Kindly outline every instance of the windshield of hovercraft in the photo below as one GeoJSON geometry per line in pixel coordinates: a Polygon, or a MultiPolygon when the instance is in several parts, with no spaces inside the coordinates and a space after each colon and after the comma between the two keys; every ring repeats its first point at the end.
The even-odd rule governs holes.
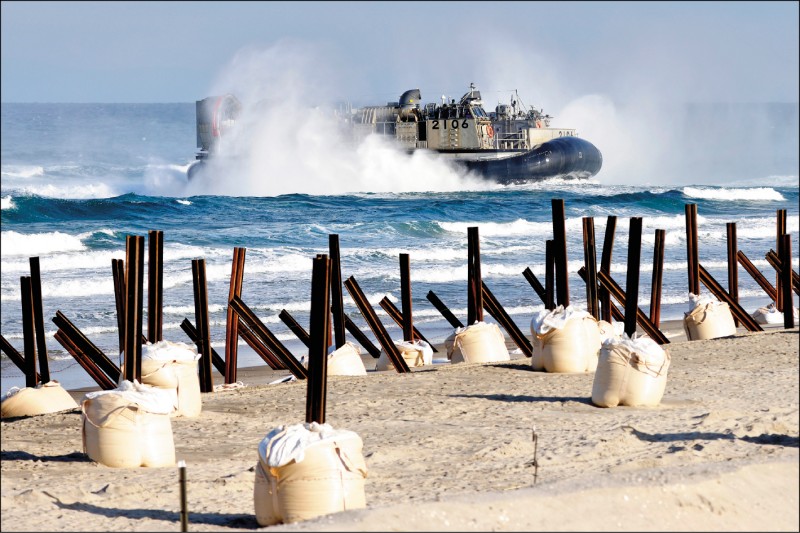
{"type": "Polygon", "coordinates": [[[468,104],[464,105],[451,103],[452,104],[445,104],[440,106],[436,106],[431,114],[431,118],[440,119],[459,119],[482,118],[489,117],[480,105],[474,105],[468,104]]]}

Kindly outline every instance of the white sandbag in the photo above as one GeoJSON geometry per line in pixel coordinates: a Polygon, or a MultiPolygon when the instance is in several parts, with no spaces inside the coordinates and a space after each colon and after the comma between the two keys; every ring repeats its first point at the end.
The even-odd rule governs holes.
{"type": "Polygon", "coordinates": [[[90,459],[110,467],[128,468],[173,466],[175,462],[175,452],[170,415],[174,409],[174,396],[167,390],[124,380],[117,389],[87,393],[82,404],[83,448],[90,459]]]}
{"type": "Polygon", "coordinates": [[[614,407],[619,405],[634,406],[655,406],[659,404],[664,393],[670,361],[670,353],[648,337],[635,337],[631,339],[624,334],[619,339],[607,341],[603,344],[594,378],[592,392],[592,404],[601,407],[614,407]]]}
{"type": "MultiPolygon", "coordinates": [[[[759,308],[754,312],[751,315],[757,323],[767,325],[778,324],[782,325],[784,322],[784,313],[778,310],[774,303],[770,303],[768,306],[759,308]]],[[[796,325],[798,321],[798,308],[794,308],[794,319],[796,325]]]]}
{"type": "Polygon", "coordinates": [[[711,339],[736,335],[736,327],[728,303],[718,301],[707,295],[696,295],[689,293],[690,311],[684,314],[683,327],[688,340],[696,340],[711,339]]]}
{"type": "MultiPolygon", "coordinates": [[[[427,342],[418,339],[412,342],[408,341],[393,341],[409,368],[418,367],[432,364],[433,351],[431,347],[427,342]]],[[[394,365],[386,352],[382,349],[376,364],[376,370],[380,371],[385,370],[395,369],[394,365]]]]}
{"type": "Polygon", "coordinates": [[[348,375],[353,376],[367,374],[361,355],[360,348],[347,340],[344,345],[328,354],[327,365],[327,375],[331,376],[338,375],[348,375]]]}
{"type": "Polygon", "coordinates": [[[0,418],[28,416],[64,411],[78,408],[78,405],[69,393],[57,381],[53,380],[44,384],[40,384],[35,387],[26,387],[22,388],[14,387],[8,391],[0,403],[0,418]]]}
{"type": "Polygon", "coordinates": [[[367,469],[362,452],[363,443],[356,433],[345,430],[335,430],[328,424],[311,423],[279,427],[270,432],[259,444],[254,489],[254,507],[257,521],[261,527],[281,523],[292,523],[342,511],[366,507],[364,485],[367,469]]]}
{"type": "Polygon", "coordinates": [[[543,370],[556,373],[576,373],[591,372],[596,369],[601,343],[601,336],[597,320],[590,313],[570,307],[559,306],[552,310],[545,309],[536,314],[531,321],[531,331],[534,338],[534,354],[536,358],[532,357],[531,365],[534,370],[543,370]]]}
{"type": "Polygon", "coordinates": [[[504,361],[511,360],[506,344],[504,335],[497,324],[477,321],[475,323],[464,328],[457,328],[454,333],[452,354],[449,354],[452,363],[464,362],[471,363],[478,363],[504,361]]]}
{"type": "MultiPolygon", "coordinates": [[[[171,416],[198,417],[202,409],[202,403],[198,370],[198,361],[200,357],[195,346],[184,343],[163,340],[155,343],[147,343],[142,345],[142,383],[159,388],[172,390],[175,395],[175,409],[171,416]]],[[[124,376],[124,364],[122,370],[124,376]]]]}

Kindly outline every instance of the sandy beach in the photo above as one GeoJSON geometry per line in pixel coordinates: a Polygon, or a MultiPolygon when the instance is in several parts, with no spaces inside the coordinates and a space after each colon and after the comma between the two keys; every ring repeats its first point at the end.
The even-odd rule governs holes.
{"type": "MultiPolygon", "coordinates": [[[[515,352],[510,362],[475,364],[433,364],[403,375],[393,371],[369,372],[367,376],[333,376],[328,379],[326,423],[356,432],[362,439],[368,474],[365,487],[367,507],[267,529],[279,531],[531,531],[535,530],[590,531],[799,531],[798,329],[770,328],[761,334],[741,332],[734,337],[688,342],[673,322],[668,348],[672,359],[665,393],[660,406],[600,408],[591,404],[592,374],[556,374],[531,371],[530,360],[515,352]],[[533,427],[538,437],[538,469],[534,470],[533,427]]],[[[90,461],[82,451],[80,410],[2,421],[1,531],[180,531],[178,468],[114,469],[90,461]]],[[[172,418],[176,457],[187,462],[189,531],[245,531],[259,528],[254,514],[253,491],[258,442],[275,426],[299,424],[305,419],[306,381],[267,385],[285,373],[263,367],[239,370],[239,378],[246,387],[205,394],[199,419],[172,418]]],[[[374,359],[365,355],[368,370],[374,367],[374,359]]],[[[72,391],[79,402],[85,391],[72,391]]]]}

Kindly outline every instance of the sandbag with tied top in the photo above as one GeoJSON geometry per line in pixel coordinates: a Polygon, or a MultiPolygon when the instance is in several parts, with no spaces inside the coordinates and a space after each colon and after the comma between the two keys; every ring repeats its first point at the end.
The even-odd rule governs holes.
{"type": "Polygon", "coordinates": [[[59,412],[78,408],[78,405],[69,393],[58,382],[54,380],[44,384],[40,384],[35,387],[25,387],[21,389],[14,387],[10,389],[0,403],[0,418],[28,416],[59,412]]]}
{"type": "Polygon", "coordinates": [[[330,425],[313,422],[288,426],[279,426],[266,435],[259,445],[254,488],[254,505],[257,522],[261,527],[282,523],[292,523],[342,511],[366,507],[364,486],[367,470],[362,451],[362,439],[352,431],[333,429],[330,425]]]}
{"type": "Polygon", "coordinates": [[[684,314],[683,324],[685,333],[688,340],[698,340],[711,339],[736,335],[736,326],[731,312],[727,303],[719,301],[708,295],[695,295],[689,292],[690,306],[690,311],[684,314]]]}
{"type": "Polygon", "coordinates": [[[601,334],[597,320],[590,313],[570,307],[559,306],[552,310],[543,309],[531,319],[531,331],[534,338],[531,364],[533,369],[556,373],[575,373],[592,372],[596,369],[601,342],[601,334]]]}
{"type": "Polygon", "coordinates": [[[87,393],[82,403],[83,447],[86,454],[94,461],[110,467],[126,468],[171,466],[175,464],[175,452],[170,415],[174,410],[174,395],[171,391],[129,381],[123,381],[117,389],[87,393]]]}

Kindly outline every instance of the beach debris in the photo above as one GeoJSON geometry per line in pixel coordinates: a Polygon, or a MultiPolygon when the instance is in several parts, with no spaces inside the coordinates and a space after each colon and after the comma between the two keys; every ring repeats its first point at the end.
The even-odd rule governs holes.
{"type": "Polygon", "coordinates": [[[532,430],[532,439],[534,446],[534,455],[532,465],[534,468],[534,485],[536,485],[538,478],[538,435],[536,431],[536,427],[537,426],[533,425],[532,430]]]}

